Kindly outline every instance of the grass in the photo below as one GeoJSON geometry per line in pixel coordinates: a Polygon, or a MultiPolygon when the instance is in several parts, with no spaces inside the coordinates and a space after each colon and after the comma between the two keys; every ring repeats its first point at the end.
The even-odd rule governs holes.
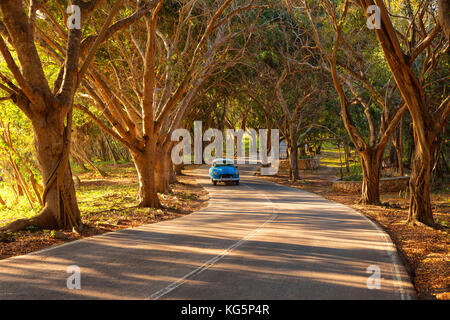
{"type": "MultiPolygon", "coordinates": [[[[108,177],[103,177],[91,171],[84,172],[74,164],[73,169],[73,174],[80,178],[82,182],[81,186],[76,189],[76,194],[81,215],[82,221],[87,222],[93,220],[102,222],[111,222],[118,217],[111,218],[111,213],[122,216],[125,220],[131,214],[143,214],[148,213],[148,209],[143,209],[137,208],[138,202],[139,186],[137,180],[136,172],[132,163],[114,165],[110,163],[97,163],[102,170],[107,171],[108,177]]],[[[29,218],[35,216],[42,208],[39,204],[35,203],[32,208],[25,197],[20,197],[16,203],[11,187],[3,181],[0,185],[0,194],[7,204],[0,207],[0,227],[17,219],[29,218]]],[[[188,190],[183,190],[176,194],[176,199],[166,195],[161,195],[161,201],[166,202],[167,209],[177,210],[180,205],[175,203],[179,200],[185,201],[198,200],[197,195],[188,190]]]]}
{"type": "MultiPolygon", "coordinates": [[[[343,148],[340,149],[332,144],[328,143],[324,143],[320,156],[320,160],[321,166],[325,166],[330,168],[334,168],[341,169],[342,167],[342,171],[345,172],[345,157],[343,148]]],[[[356,175],[362,173],[361,164],[360,166],[359,157],[355,156],[352,160],[351,158],[349,166],[350,172],[346,175],[356,175]]]]}
{"type": "Polygon", "coordinates": [[[78,205],[81,213],[82,220],[88,220],[91,216],[114,211],[120,211],[125,217],[127,212],[129,212],[135,209],[138,203],[136,195],[139,193],[139,188],[137,183],[123,184],[99,184],[99,185],[93,184],[89,186],[82,186],[77,192],[78,205]]]}
{"type": "MultiPolygon", "coordinates": [[[[107,163],[99,165],[100,169],[107,172],[108,177],[102,177],[98,174],[93,172],[84,172],[75,166],[73,169],[74,175],[80,179],[81,183],[76,189],[77,198],[82,222],[84,226],[79,232],[43,230],[31,227],[26,230],[14,233],[0,234],[0,259],[28,253],[48,247],[90,236],[172,219],[184,216],[198,210],[206,205],[208,198],[208,193],[196,182],[194,177],[187,175],[178,177],[179,183],[171,185],[172,192],[165,194],[159,194],[162,209],[138,208],[138,201],[139,187],[137,181],[137,175],[133,164],[121,164],[115,165],[107,163]]],[[[0,226],[21,218],[28,218],[37,214],[41,210],[40,206],[35,206],[33,210],[23,197],[15,204],[11,188],[6,184],[0,184],[0,194],[8,200],[6,206],[0,207],[0,226]]]]}
{"type": "MultiPolygon", "coordinates": [[[[349,168],[348,172],[345,164],[344,151],[343,149],[339,150],[337,147],[330,144],[326,144],[322,151],[320,155],[320,165],[330,168],[334,168],[338,169],[339,177],[344,181],[363,181],[362,169],[359,156],[352,152],[352,156],[349,161],[349,168]]],[[[381,171],[381,178],[386,178],[396,176],[397,174],[394,169],[387,168],[381,171]]]]}
{"type": "Polygon", "coordinates": [[[40,204],[34,203],[32,207],[26,197],[19,197],[17,200],[10,185],[11,184],[4,182],[0,182],[0,194],[6,205],[0,207],[0,226],[4,225],[11,221],[22,218],[30,218],[38,213],[42,208],[40,204]]]}
{"type": "MultiPolygon", "coordinates": [[[[115,210],[119,210],[126,212],[137,206],[137,195],[139,191],[138,183],[134,183],[129,181],[122,181],[125,183],[112,183],[112,180],[94,180],[88,181],[76,191],[77,198],[82,220],[88,220],[91,215],[115,210]]],[[[34,203],[32,207],[25,197],[20,197],[16,203],[12,188],[7,184],[3,182],[0,186],[0,194],[7,204],[0,207],[0,227],[8,223],[17,219],[22,219],[29,218],[37,214],[42,209],[41,205],[34,203]]],[[[128,177],[131,171],[130,168],[115,169],[115,180],[118,182],[128,177]]],[[[80,175],[80,177],[87,178],[91,173],[80,175]]]]}

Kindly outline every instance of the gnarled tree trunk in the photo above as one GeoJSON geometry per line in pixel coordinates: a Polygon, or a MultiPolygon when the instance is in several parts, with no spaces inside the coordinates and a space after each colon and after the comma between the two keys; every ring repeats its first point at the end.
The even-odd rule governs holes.
{"type": "Polygon", "coordinates": [[[297,146],[295,142],[290,141],[289,144],[289,148],[290,176],[290,182],[292,183],[296,181],[296,180],[300,180],[300,177],[298,171],[298,150],[297,146]]]}
{"type": "Polygon", "coordinates": [[[440,24],[448,40],[449,38],[450,40],[450,4],[448,0],[438,0],[439,16],[439,18],[440,24]]]}
{"type": "Polygon", "coordinates": [[[383,157],[384,146],[383,148],[369,149],[360,153],[363,176],[362,191],[362,195],[361,202],[365,204],[380,204],[380,197],[379,186],[382,155],[383,157]]]}
{"type": "Polygon", "coordinates": [[[174,184],[178,182],[175,170],[175,167],[172,162],[170,157],[168,155],[166,158],[166,163],[169,170],[169,184],[174,184]]]}
{"type": "Polygon", "coordinates": [[[174,168],[175,174],[176,176],[180,176],[184,174],[183,173],[182,170],[184,169],[184,165],[182,164],[178,165],[175,165],[174,168]]]}
{"type": "MultiPolygon", "coordinates": [[[[35,145],[45,187],[42,198],[44,205],[43,211],[34,218],[17,220],[0,230],[15,231],[23,229],[30,225],[53,229],[58,228],[67,229],[80,226],[81,222],[69,161],[72,123],[72,111],[74,95],[90,64],[100,43],[119,29],[130,25],[126,23],[118,24],[107,32],[111,22],[122,4],[121,0],[115,3],[103,25],[102,29],[93,42],[82,42],[82,27],[68,27],[67,35],[62,37],[67,44],[64,51],[60,46],[57,50],[61,52],[65,51],[65,57],[56,60],[62,62],[59,73],[52,86],[49,83],[49,77],[45,74],[40,55],[42,51],[37,49],[35,33],[39,33],[41,39],[49,36],[36,25],[37,10],[45,9],[46,1],[39,3],[35,1],[1,0],[0,7],[3,28],[0,37],[0,53],[17,84],[2,76],[2,83],[6,81],[7,87],[3,83],[1,89],[11,93],[10,98],[32,122],[35,135],[35,145]],[[5,42],[4,37],[15,50],[16,60],[5,42]],[[83,65],[80,62],[80,57],[84,57],[83,65]],[[19,69],[16,59],[21,64],[19,69]]],[[[102,2],[88,6],[86,1],[73,0],[69,2],[78,8],[84,22],[102,2]]],[[[142,10],[127,22],[131,23],[140,18],[159,2],[155,1],[142,6],[142,10]]],[[[44,50],[45,54],[53,55],[53,49],[44,50]]],[[[58,26],[60,33],[66,33],[58,26]]],[[[55,47],[47,41],[49,47],[55,47]]],[[[54,25],[54,19],[50,18],[54,25]]]]}
{"type": "Polygon", "coordinates": [[[132,152],[133,160],[138,174],[139,184],[139,207],[158,208],[161,206],[159,200],[155,183],[155,159],[151,149],[148,145],[146,149],[143,153],[132,152]]]}
{"type": "Polygon", "coordinates": [[[160,193],[168,193],[170,190],[170,163],[168,163],[167,159],[167,155],[161,152],[159,152],[155,160],[156,161],[155,170],[156,190],[160,193]]]}
{"type": "Polygon", "coordinates": [[[44,208],[40,214],[30,219],[20,219],[0,229],[3,231],[13,232],[21,230],[29,226],[35,226],[46,229],[67,229],[78,228],[81,224],[80,212],[77,203],[74,183],[69,161],[70,147],[71,113],[68,114],[67,128],[64,123],[64,117],[59,113],[54,112],[36,116],[32,120],[35,136],[35,144],[37,156],[42,172],[42,176],[44,184],[44,191],[43,196],[44,208]]]}
{"type": "Polygon", "coordinates": [[[434,220],[432,210],[430,192],[431,194],[431,186],[432,154],[434,150],[432,143],[428,143],[429,148],[425,149],[417,145],[415,149],[414,159],[411,173],[409,186],[410,192],[410,205],[408,219],[408,223],[413,225],[422,223],[430,226],[434,226],[434,220]]]}
{"type": "MultiPolygon", "coordinates": [[[[436,111],[432,113],[427,101],[425,87],[420,78],[416,76],[412,66],[416,66],[415,59],[424,51],[430,49],[423,65],[424,75],[431,70],[432,61],[444,52],[438,45],[435,50],[432,42],[440,33],[440,29],[436,27],[429,32],[424,34],[424,38],[419,41],[413,50],[413,57],[403,51],[398,33],[390,19],[388,10],[382,1],[375,1],[380,10],[383,28],[374,29],[385,57],[404,100],[408,108],[413,122],[416,145],[415,156],[410,183],[411,199],[411,206],[408,220],[410,224],[421,223],[429,225],[434,225],[431,208],[430,193],[430,186],[432,143],[442,128],[447,122],[447,118],[450,112],[450,104],[448,96],[441,104],[436,111]]],[[[448,0],[438,0],[440,22],[448,41],[450,21],[448,11],[448,0]]],[[[360,0],[360,5],[364,9],[373,4],[373,0],[360,0]]],[[[365,15],[371,15],[367,11],[365,15]]]]}
{"type": "MultiPolygon", "coordinates": [[[[44,196],[45,206],[43,212],[48,211],[57,224],[57,227],[63,229],[71,229],[74,227],[79,227],[81,223],[80,212],[77,203],[74,183],[69,162],[70,145],[69,140],[71,138],[66,136],[67,132],[71,130],[71,125],[64,127],[64,118],[60,116],[55,116],[55,118],[47,117],[33,121],[35,136],[35,144],[39,163],[42,169],[42,176],[44,183],[44,196]]],[[[70,112],[69,117],[72,117],[70,112]]]]}

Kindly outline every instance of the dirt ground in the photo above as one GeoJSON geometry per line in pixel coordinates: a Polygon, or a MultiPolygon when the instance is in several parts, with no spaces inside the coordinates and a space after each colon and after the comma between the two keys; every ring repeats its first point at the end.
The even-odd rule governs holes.
{"type": "MultiPolygon", "coordinates": [[[[101,193],[98,201],[92,200],[93,197],[79,198],[80,209],[86,207],[88,211],[82,209],[82,221],[84,225],[80,233],[32,229],[12,234],[0,235],[0,259],[21,255],[87,237],[123,229],[131,228],[146,224],[156,223],[160,221],[173,219],[187,215],[198,210],[207,205],[208,193],[192,177],[185,175],[178,177],[178,183],[171,186],[173,191],[169,194],[160,195],[160,200],[163,208],[158,210],[137,208],[136,189],[123,189],[127,192],[113,192],[106,195],[101,193]],[[83,202],[90,202],[84,206],[83,202]]],[[[95,192],[99,189],[110,188],[115,191],[114,187],[130,186],[135,187],[135,179],[132,174],[125,177],[110,177],[103,179],[92,179],[81,182],[81,188],[95,192]]]]}
{"type": "Polygon", "coordinates": [[[302,180],[290,185],[287,169],[281,170],[277,176],[263,178],[277,183],[301,189],[318,194],[326,198],[349,206],[361,212],[377,223],[388,233],[395,244],[402,259],[412,279],[420,299],[437,299],[450,300],[450,256],[449,252],[450,244],[449,232],[450,220],[450,194],[446,193],[432,194],[433,209],[435,221],[440,224],[439,230],[423,227],[412,227],[405,224],[407,217],[409,205],[408,200],[395,193],[382,194],[381,199],[383,206],[362,205],[358,203],[359,195],[351,194],[337,193],[332,190],[332,182],[336,179],[338,172],[337,168],[322,167],[318,170],[312,171],[299,171],[302,180]]]}

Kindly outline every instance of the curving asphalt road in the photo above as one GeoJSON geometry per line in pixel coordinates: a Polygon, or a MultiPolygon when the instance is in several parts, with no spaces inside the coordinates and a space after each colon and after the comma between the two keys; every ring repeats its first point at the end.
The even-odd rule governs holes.
{"type": "Polygon", "coordinates": [[[210,193],[210,202],[207,208],[183,218],[97,236],[22,256],[0,261],[0,299],[203,299],[226,300],[273,299],[278,300],[323,299],[415,299],[415,291],[388,236],[373,223],[352,209],[307,192],[274,184],[254,176],[252,168],[247,166],[241,172],[241,186],[212,186],[207,177],[207,168],[192,172],[210,193]],[[68,289],[66,283],[71,274],[66,271],[71,264],[80,267],[81,289],[68,289]],[[366,271],[380,270],[380,287],[373,289],[367,287],[377,275],[366,271]]]}

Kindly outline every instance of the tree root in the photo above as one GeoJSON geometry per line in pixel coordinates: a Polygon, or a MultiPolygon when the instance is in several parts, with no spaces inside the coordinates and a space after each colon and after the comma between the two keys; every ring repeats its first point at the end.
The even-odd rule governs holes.
{"type": "Polygon", "coordinates": [[[155,199],[151,199],[149,202],[149,200],[141,199],[140,202],[137,207],[140,208],[149,208],[158,209],[162,208],[161,201],[160,203],[159,198],[155,199]]]}
{"type": "Polygon", "coordinates": [[[44,208],[39,214],[34,217],[27,219],[19,219],[12,222],[5,226],[0,228],[0,232],[6,232],[4,233],[12,232],[16,232],[24,230],[28,227],[33,226],[44,229],[53,229],[57,228],[57,224],[51,213],[48,209],[44,208]]]}
{"type": "Polygon", "coordinates": [[[406,221],[406,225],[413,227],[423,227],[429,230],[434,230],[441,229],[439,228],[441,227],[436,224],[429,225],[414,219],[409,219],[406,221]]]}
{"type": "Polygon", "coordinates": [[[137,207],[140,208],[147,208],[158,209],[162,208],[162,206],[159,202],[156,204],[150,204],[142,202],[140,203],[139,203],[137,207]]]}
{"type": "Polygon", "coordinates": [[[291,184],[291,185],[297,183],[295,182],[300,182],[303,180],[299,177],[297,178],[289,178],[288,183],[291,184]]]}
{"type": "Polygon", "coordinates": [[[371,203],[371,202],[368,201],[362,198],[357,201],[357,204],[364,205],[369,205],[382,206],[382,203],[380,201],[371,203]]]}

